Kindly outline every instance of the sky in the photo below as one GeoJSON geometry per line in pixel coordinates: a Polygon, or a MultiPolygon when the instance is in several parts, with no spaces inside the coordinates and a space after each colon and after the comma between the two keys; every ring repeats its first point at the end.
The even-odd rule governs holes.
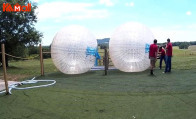
{"type": "Polygon", "coordinates": [[[44,36],[42,40],[42,45],[50,45],[56,33],[64,27],[71,25],[80,25],[85,27],[95,35],[97,39],[110,38],[115,29],[121,25],[130,22],[138,22],[148,27],[152,32],[154,36],[158,41],[160,43],[166,42],[167,38],[170,38],[172,42],[177,41],[196,41],[196,0],[34,0],[34,2],[37,2],[38,8],[36,11],[38,17],[38,21],[35,25],[36,29],[42,32],[44,36]]]}

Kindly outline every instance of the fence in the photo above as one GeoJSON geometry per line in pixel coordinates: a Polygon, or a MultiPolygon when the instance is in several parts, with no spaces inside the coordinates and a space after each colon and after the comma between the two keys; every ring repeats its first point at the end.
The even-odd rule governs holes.
{"type": "MultiPolygon", "coordinates": [[[[2,58],[3,74],[4,79],[5,83],[6,90],[6,94],[9,94],[8,84],[7,77],[6,61],[5,56],[6,58],[6,55],[10,57],[18,59],[26,60],[35,59],[33,58],[23,58],[15,56],[5,53],[5,48],[4,44],[1,44],[1,50],[2,58]]],[[[105,76],[106,74],[107,76],[107,71],[109,67],[109,66],[113,66],[112,63],[111,59],[109,58],[109,54],[108,49],[104,49],[104,51],[100,51],[99,54],[101,54],[100,59],[98,61],[98,66],[103,66],[105,76]]],[[[35,57],[39,57],[40,63],[40,73],[42,77],[44,74],[44,61],[43,54],[51,54],[51,52],[49,51],[44,51],[44,53],[41,45],[40,43],[39,47],[39,51],[40,51],[38,56],[35,57]]]]}
{"type": "MultiPolygon", "coordinates": [[[[100,51],[98,52],[100,55],[100,59],[98,59],[98,66],[103,66],[105,74],[104,72],[104,74],[107,75],[107,71],[109,67],[109,66],[113,66],[112,63],[111,59],[109,58],[109,54],[108,49],[104,49],[104,51],[100,51]]],[[[51,52],[49,51],[44,51],[43,53],[42,47],[43,46],[39,45],[40,49],[40,59],[41,71],[41,75],[44,75],[44,66],[43,55],[46,54],[51,54],[51,52]]]]}
{"type": "Polygon", "coordinates": [[[4,44],[1,44],[2,58],[3,72],[4,80],[5,82],[6,94],[9,94],[8,83],[7,78],[7,74],[6,70],[7,72],[6,67],[5,54],[5,48],[4,44]]]}

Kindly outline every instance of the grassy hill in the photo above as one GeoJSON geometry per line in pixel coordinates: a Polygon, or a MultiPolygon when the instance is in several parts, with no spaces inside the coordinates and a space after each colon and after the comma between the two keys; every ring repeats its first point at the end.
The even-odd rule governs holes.
{"type": "MultiPolygon", "coordinates": [[[[0,95],[0,117],[3,119],[74,119],[186,119],[194,119],[196,115],[196,55],[189,54],[190,50],[180,50],[176,47],[174,47],[174,55],[172,61],[172,72],[168,74],[162,74],[163,70],[155,69],[155,76],[149,76],[149,69],[143,72],[133,73],[125,73],[118,70],[114,70],[108,71],[108,75],[104,76],[102,71],[92,71],[78,75],[67,75],[60,72],[54,67],[51,59],[45,59],[44,62],[45,76],[40,76],[40,64],[39,60],[17,61],[11,61],[10,66],[7,71],[11,81],[13,77],[18,77],[18,80],[29,79],[29,77],[38,76],[36,79],[53,79],[58,82],[54,85],[49,87],[26,90],[12,90],[12,95],[8,96],[0,95]]],[[[2,75],[2,68],[1,70],[1,77],[2,75]]]]}

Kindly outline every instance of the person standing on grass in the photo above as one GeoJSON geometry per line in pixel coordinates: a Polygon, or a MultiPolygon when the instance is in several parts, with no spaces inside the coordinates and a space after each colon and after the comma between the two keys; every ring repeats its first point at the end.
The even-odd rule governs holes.
{"type": "Polygon", "coordinates": [[[166,65],[165,52],[165,51],[163,47],[161,46],[159,49],[160,59],[160,63],[159,68],[162,69],[162,62],[164,59],[164,61],[166,65]]]}
{"type": "Polygon", "coordinates": [[[166,50],[166,64],[165,71],[163,73],[171,72],[171,65],[172,51],[172,43],[170,43],[170,39],[168,37],[167,41],[166,50]]]}
{"type": "Polygon", "coordinates": [[[154,39],[154,43],[150,45],[149,53],[149,57],[151,66],[151,70],[150,74],[153,75],[153,69],[155,68],[155,64],[157,59],[157,54],[158,50],[157,41],[158,40],[154,39]]]}

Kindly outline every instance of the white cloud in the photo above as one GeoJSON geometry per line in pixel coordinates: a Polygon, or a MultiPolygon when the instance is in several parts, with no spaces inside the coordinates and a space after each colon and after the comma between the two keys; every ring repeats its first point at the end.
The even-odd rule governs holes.
{"type": "Polygon", "coordinates": [[[40,1],[38,0],[34,0],[32,1],[38,3],[40,1]]]}
{"type": "Polygon", "coordinates": [[[59,21],[67,19],[71,20],[74,19],[80,19],[97,18],[104,18],[108,16],[108,11],[103,9],[92,9],[94,5],[95,4],[89,3],[81,3],[63,2],[49,2],[51,3],[46,3],[38,6],[38,19],[41,20],[51,19],[55,19],[55,21],[59,21]]]}
{"type": "Polygon", "coordinates": [[[189,29],[196,30],[196,24],[191,24],[186,27],[189,29]]]}
{"type": "Polygon", "coordinates": [[[99,3],[102,4],[106,5],[107,6],[114,6],[114,3],[110,0],[99,0],[99,3]]]}
{"type": "Polygon", "coordinates": [[[97,39],[110,38],[111,36],[111,31],[107,31],[107,32],[102,33],[104,32],[98,32],[95,34],[96,38],[97,39]]]}
{"type": "Polygon", "coordinates": [[[134,6],[134,2],[129,2],[131,3],[126,3],[125,6],[132,7],[134,6]]]}
{"type": "Polygon", "coordinates": [[[78,14],[68,15],[70,16],[65,17],[65,19],[69,19],[70,20],[75,19],[79,20],[83,19],[96,18],[104,18],[108,16],[108,14],[106,10],[87,10],[78,14]]]}
{"type": "Polygon", "coordinates": [[[192,14],[191,11],[187,11],[186,14],[187,15],[191,15],[192,14]]]}
{"type": "Polygon", "coordinates": [[[152,32],[153,32],[154,36],[158,41],[160,43],[166,42],[167,38],[170,38],[172,42],[179,41],[196,41],[196,37],[195,30],[196,32],[196,27],[191,27],[191,28],[188,26],[171,26],[169,27],[161,27],[151,28],[152,32]]]}

